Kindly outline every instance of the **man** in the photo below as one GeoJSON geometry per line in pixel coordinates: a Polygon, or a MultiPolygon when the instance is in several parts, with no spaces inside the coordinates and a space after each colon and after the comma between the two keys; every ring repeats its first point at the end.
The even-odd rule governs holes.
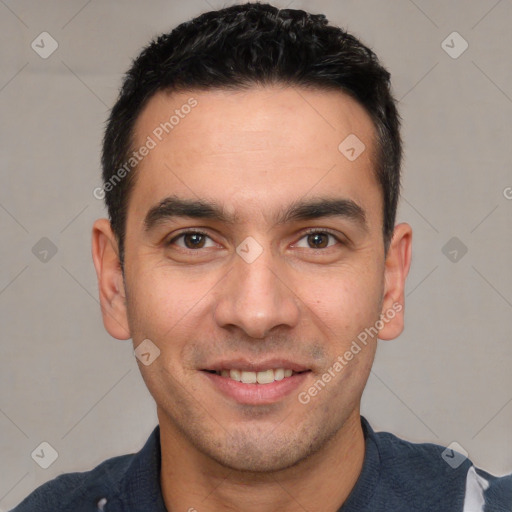
{"type": "Polygon", "coordinates": [[[94,222],[93,251],[105,327],[114,338],[132,339],[142,375],[157,405],[159,423],[140,453],[110,459],[89,472],[63,475],[34,491],[15,511],[283,511],[512,511],[512,477],[496,478],[450,451],[459,464],[445,463],[442,446],[410,443],[387,433],[375,433],[360,413],[360,400],[373,362],[377,339],[392,340],[403,331],[404,287],[411,260],[412,231],[408,224],[394,224],[400,185],[401,145],[398,114],[390,90],[389,75],[369,49],[320,15],[250,3],[204,14],[156,40],[141,53],[128,73],[106,129],[103,152],[103,188],[94,192],[105,198],[110,218],[94,222]]]}

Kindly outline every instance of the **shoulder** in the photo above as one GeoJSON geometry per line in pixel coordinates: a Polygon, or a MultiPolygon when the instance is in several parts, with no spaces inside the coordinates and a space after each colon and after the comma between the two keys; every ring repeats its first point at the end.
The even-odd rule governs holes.
{"type": "Polygon", "coordinates": [[[414,443],[400,438],[388,432],[373,432],[370,426],[368,439],[374,442],[377,447],[380,467],[378,493],[383,498],[413,506],[418,510],[445,510],[465,512],[512,512],[512,475],[499,477],[475,467],[468,456],[455,448],[431,443],[414,443]]]}
{"type": "Polygon", "coordinates": [[[67,473],[59,476],[37,488],[16,507],[10,512],[44,512],[49,511],[56,512],[72,510],[78,512],[98,511],[97,504],[106,493],[112,493],[112,489],[118,489],[121,482],[136,454],[129,454],[107,459],[90,471],[67,473]]]}
{"type": "Polygon", "coordinates": [[[160,447],[159,426],[156,426],[143,447],[139,452],[115,457],[106,460],[90,471],[63,474],[38,488],[10,512],[97,512],[103,510],[105,503],[110,511],[144,510],[165,511],[159,481],[159,473],[161,456],[160,447]]]}
{"type": "Polygon", "coordinates": [[[468,477],[466,483],[466,503],[468,512],[482,510],[485,512],[512,512],[512,474],[501,476],[495,476],[479,468],[471,467],[468,473],[468,477]]]}
{"type": "Polygon", "coordinates": [[[431,443],[413,443],[400,438],[390,433],[381,432],[375,434],[381,460],[381,471],[380,478],[382,486],[391,491],[396,495],[400,495],[410,501],[414,495],[419,501],[428,502],[430,506],[436,505],[440,507],[447,501],[453,505],[463,502],[464,498],[466,481],[468,470],[472,466],[471,461],[462,454],[443,446],[431,443]]]}

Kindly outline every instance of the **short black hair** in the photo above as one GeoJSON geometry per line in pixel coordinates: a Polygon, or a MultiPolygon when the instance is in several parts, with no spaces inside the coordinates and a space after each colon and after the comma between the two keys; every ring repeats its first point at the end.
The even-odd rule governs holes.
{"type": "Polygon", "coordinates": [[[400,188],[402,145],[400,134],[400,118],[391,91],[390,74],[380,63],[375,53],[346,31],[330,24],[324,14],[312,14],[301,10],[277,8],[269,4],[250,2],[205,13],[154,39],[133,62],[125,77],[119,96],[109,116],[103,142],[102,163],[105,200],[113,230],[119,245],[121,269],[124,261],[124,242],[128,204],[136,172],[126,172],[126,164],[133,149],[133,131],[137,118],[148,101],[159,91],[177,91],[218,89],[239,90],[261,85],[279,84],[320,89],[339,90],[351,96],[366,109],[375,126],[375,175],[383,193],[383,236],[386,253],[393,233],[400,188]]]}

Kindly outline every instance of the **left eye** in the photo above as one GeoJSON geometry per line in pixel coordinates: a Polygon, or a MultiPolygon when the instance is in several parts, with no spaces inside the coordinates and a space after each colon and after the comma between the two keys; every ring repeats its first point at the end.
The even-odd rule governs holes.
{"type": "Polygon", "coordinates": [[[312,248],[319,249],[323,249],[335,245],[336,242],[339,242],[339,239],[330,233],[321,231],[312,232],[305,235],[299,240],[305,240],[306,245],[300,245],[300,241],[295,245],[298,247],[312,248]],[[334,240],[334,244],[329,244],[329,236],[331,240],[334,240]]]}

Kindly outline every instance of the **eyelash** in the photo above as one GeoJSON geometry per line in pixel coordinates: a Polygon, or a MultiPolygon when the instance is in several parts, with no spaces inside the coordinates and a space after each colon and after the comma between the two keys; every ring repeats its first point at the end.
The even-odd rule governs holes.
{"type": "MultiPolygon", "coordinates": [[[[299,239],[300,240],[309,235],[314,234],[327,234],[331,236],[340,244],[345,245],[345,242],[337,235],[329,229],[310,228],[305,232],[302,235],[299,239]]],[[[166,241],[166,246],[170,246],[174,243],[179,239],[189,234],[198,234],[210,238],[209,234],[203,231],[192,229],[190,229],[177,235],[167,242],[166,241]]],[[[191,249],[180,247],[180,249],[185,251],[197,253],[200,249],[191,249]]],[[[325,251],[333,246],[330,246],[326,248],[315,249],[318,251],[321,250],[325,251]]]]}

